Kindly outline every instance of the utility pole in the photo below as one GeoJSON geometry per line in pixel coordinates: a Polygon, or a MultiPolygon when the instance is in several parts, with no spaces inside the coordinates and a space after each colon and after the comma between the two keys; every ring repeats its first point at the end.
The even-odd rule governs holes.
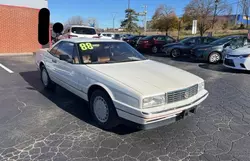
{"type": "Polygon", "coordinates": [[[144,35],[146,35],[147,29],[147,5],[142,6],[144,7],[144,35]]]}
{"type": "Polygon", "coordinates": [[[128,9],[130,9],[130,0],[128,0],[128,9]]]}
{"type": "Polygon", "coordinates": [[[235,26],[237,26],[238,17],[238,13],[239,3],[240,0],[238,0],[237,4],[236,13],[235,22],[235,26]]]}
{"type": "Polygon", "coordinates": [[[217,6],[219,2],[219,0],[215,0],[215,9],[212,23],[212,29],[213,29],[215,21],[215,18],[217,10],[217,6]]]}
{"type": "Polygon", "coordinates": [[[117,12],[113,13],[113,32],[115,32],[115,21],[116,13],[117,12]]]}

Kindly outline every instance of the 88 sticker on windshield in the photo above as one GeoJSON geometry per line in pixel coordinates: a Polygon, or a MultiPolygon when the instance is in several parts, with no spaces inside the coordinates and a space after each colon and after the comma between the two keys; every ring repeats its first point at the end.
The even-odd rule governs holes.
{"type": "Polygon", "coordinates": [[[90,43],[80,43],[79,45],[81,49],[81,50],[85,51],[86,50],[93,50],[93,45],[90,43]]]}

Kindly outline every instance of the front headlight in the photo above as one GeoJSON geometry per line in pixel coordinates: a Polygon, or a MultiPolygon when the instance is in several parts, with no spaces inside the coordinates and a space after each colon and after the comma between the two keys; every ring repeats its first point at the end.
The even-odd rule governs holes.
{"type": "Polygon", "coordinates": [[[161,95],[155,96],[144,98],[142,102],[142,108],[150,108],[152,107],[164,105],[166,102],[166,98],[165,94],[161,95]]]}
{"type": "Polygon", "coordinates": [[[205,87],[205,85],[204,81],[198,84],[198,92],[202,91],[205,87]]]}

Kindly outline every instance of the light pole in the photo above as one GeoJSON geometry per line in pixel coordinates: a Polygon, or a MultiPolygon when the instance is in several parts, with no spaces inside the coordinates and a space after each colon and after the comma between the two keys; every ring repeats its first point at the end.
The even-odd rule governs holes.
{"type": "Polygon", "coordinates": [[[217,8],[219,1],[220,0],[215,0],[215,8],[213,18],[212,25],[212,29],[213,29],[215,21],[215,19],[217,8]]]}
{"type": "Polygon", "coordinates": [[[130,9],[130,0],[128,0],[128,9],[130,9]]]}

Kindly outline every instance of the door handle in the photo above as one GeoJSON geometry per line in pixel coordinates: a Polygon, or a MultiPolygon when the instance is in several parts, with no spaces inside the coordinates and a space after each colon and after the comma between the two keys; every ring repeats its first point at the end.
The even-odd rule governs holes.
{"type": "Polygon", "coordinates": [[[58,62],[54,59],[52,59],[53,64],[54,63],[56,63],[58,62]]]}

